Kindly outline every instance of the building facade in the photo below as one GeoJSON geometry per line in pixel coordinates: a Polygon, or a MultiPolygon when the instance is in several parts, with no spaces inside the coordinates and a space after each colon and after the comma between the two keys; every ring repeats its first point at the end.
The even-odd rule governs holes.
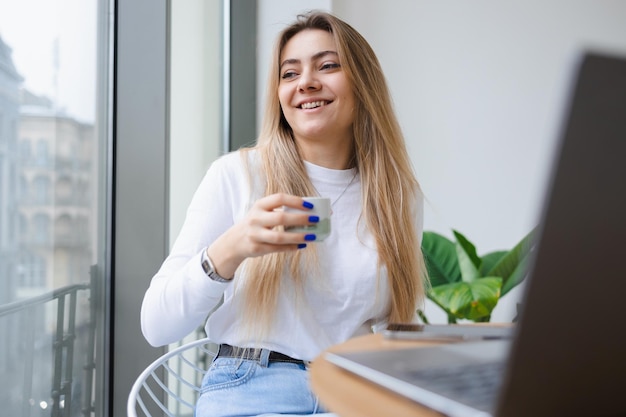
{"type": "Polygon", "coordinates": [[[13,62],[11,49],[0,37],[0,305],[14,299],[16,291],[14,280],[9,278],[15,275],[17,250],[18,196],[18,132],[20,101],[19,92],[23,79],[18,73],[13,62]]]}
{"type": "Polygon", "coordinates": [[[18,279],[20,283],[17,289],[18,298],[33,297],[37,292],[88,281],[89,267],[93,261],[92,246],[94,227],[94,210],[95,198],[93,189],[94,151],[94,125],[80,122],[58,110],[50,100],[22,91],[19,131],[19,225],[18,279]]]}
{"type": "Polygon", "coordinates": [[[72,408],[66,415],[81,416],[81,401],[91,403],[91,393],[84,390],[93,377],[84,371],[91,368],[94,354],[92,300],[93,283],[90,275],[94,257],[97,211],[97,152],[93,124],[79,121],[58,108],[52,100],[33,94],[22,87],[23,79],[16,69],[11,56],[11,48],[0,39],[0,308],[0,340],[6,341],[0,353],[0,400],[7,415],[49,416],[60,415],[62,409],[72,408]]]}

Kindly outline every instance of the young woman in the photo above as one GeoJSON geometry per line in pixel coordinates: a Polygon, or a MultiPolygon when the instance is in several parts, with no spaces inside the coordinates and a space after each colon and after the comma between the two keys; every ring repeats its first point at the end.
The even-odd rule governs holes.
{"type": "Polygon", "coordinates": [[[388,322],[411,322],[423,298],[427,280],[420,248],[423,197],[414,175],[379,62],[366,40],[349,25],[328,13],[314,12],[300,17],[279,35],[271,67],[264,121],[256,146],[223,156],[212,164],[189,206],[185,223],[168,258],[153,278],[142,305],[142,329],[147,341],[156,346],[178,341],[206,320],[206,334],[221,347],[203,383],[203,391],[196,408],[197,417],[319,413],[323,411],[309,388],[306,364],[328,347],[369,331],[388,322]],[[315,224],[319,219],[308,211],[312,206],[304,196],[323,196],[331,199],[332,234],[320,243],[314,234],[289,232],[284,226],[315,224]]]}

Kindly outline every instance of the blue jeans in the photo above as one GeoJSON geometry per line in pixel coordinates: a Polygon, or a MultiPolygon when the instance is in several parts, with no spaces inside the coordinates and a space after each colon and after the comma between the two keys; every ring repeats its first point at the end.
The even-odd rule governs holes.
{"type": "Polygon", "coordinates": [[[219,357],[214,360],[203,380],[201,388],[201,394],[196,404],[195,417],[227,417],[289,415],[311,415],[331,417],[335,414],[326,413],[320,406],[317,397],[310,391],[308,370],[302,364],[282,362],[268,362],[269,351],[263,348],[260,361],[237,358],[219,357]]]}

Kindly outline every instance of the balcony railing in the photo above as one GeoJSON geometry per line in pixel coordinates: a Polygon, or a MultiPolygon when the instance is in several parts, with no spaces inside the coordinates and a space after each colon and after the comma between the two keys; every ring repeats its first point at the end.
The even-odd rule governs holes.
{"type": "MultiPolygon", "coordinates": [[[[96,268],[92,266],[90,283],[71,285],[28,299],[0,306],[0,323],[4,325],[5,334],[1,337],[4,351],[0,355],[8,355],[2,361],[10,366],[19,359],[22,366],[21,372],[12,368],[17,373],[21,373],[17,379],[21,380],[20,410],[3,409],[9,412],[18,412],[21,417],[35,416],[35,410],[39,405],[33,394],[35,384],[41,378],[42,370],[33,365],[40,354],[37,341],[38,333],[48,331],[51,338],[52,359],[51,368],[52,383],[49,395],[51,401],[49,415],[53,417],[73,417],[77,415],[76,407],[72,407],[79,399],[73,397],[80,393],[80,413],[84,417],[94,416],[93,395],[93,386],[95,367],[95,301],[96,268]],[[78,382],[74,380],[75,349],[78,335],[84,347],[78,351],[84,356],[83,363],[83,376],[78,382]],[[77,316],[79,292],[87,291],[88,302],[88,317],[81,317],[77,326],[77,316]],[[11,328],[19,329],[19,337],[5,338],[10,332],[11,328]],[[55,324],[53,329],[46,328],[46,323],[51,322],[55,324]]],[[[49,405],[42,403],[40,408],[47,410],[49,405]]],[[[2,378],[10,376],[5,374],[2,378]]]]}

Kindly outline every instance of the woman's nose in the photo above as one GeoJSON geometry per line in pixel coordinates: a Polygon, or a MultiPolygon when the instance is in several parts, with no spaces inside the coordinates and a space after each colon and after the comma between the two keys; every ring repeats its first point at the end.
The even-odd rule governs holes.
{"type": "Polygon", "coordinates": [[[300,91],[313,91],[318,90],[321,86],[319,79],[315,75],[313,71],[306,70],[301,73],[298,87],[300,91]]]}

